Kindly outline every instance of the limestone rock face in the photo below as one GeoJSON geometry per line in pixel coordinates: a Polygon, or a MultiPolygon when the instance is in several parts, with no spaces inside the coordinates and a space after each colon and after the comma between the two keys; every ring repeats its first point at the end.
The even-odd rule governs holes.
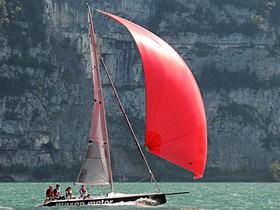
{"type": "MultiPolygon", "coordinates": [[[[208,128],[209,153],[207,164],[208,168],[217,168],[227,171],[266,169],[272,162],[279,160],[280,154],[280,97],[280,64],[279,60],[280,48],[280,3],[275,0],[233,1],[211,0],[131,0],[109,1],[89,1],[91,6],[126,18],[148,29],[161,37],[177,50],[189,66],[196,78],[201,90],[205,105],[208,128]]],[[[87,29],[87,10],[83,1],[69,0],[41,0],[31,4],[26,0],[11,3],[0,0],[0,35],[0,166],[10,167],[20,165],[32,169],[49,165],[64,165],[68,167],[80,164],[83,159],[91,122],[92,100],[92,80],[87,29]]],[[[142,144],[144,140],[145,116],[145,101],[144,78],[140,57],[132,38],[124,27],[95,11],[94,21],[99,50],[105,61],[127,113],[135,129],[136,134],[142,144]]],[[[103,70],[102,78],[114,173],[121,180],[128,180],[132,177],[141,176],[145,173],[139,159],[134,153],[134,144],[103,70]]],[[[152,159],[152,165],[158,170],[158,165],[165,167],[164,162],[152,159]]],[[[21,181],[33,179],[31,176],[19,176],[21,181]]]]}

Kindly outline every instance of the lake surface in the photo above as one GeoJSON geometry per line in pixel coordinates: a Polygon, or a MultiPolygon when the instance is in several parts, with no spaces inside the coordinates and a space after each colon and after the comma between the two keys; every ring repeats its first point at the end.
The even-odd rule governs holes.
{"type": "MultiPolygon", "coordinates": [[[[177,183],[158,183],[163,192],[191,191],[189,194],[167,196],[167,203],[161,206],[154,207],[142,206],[131,203],[119,205],[103,206],[69,207],[39,207],[42,209],[107,209],[113,210],[124,209],[154,209],[158,210],[165,209],[180,209],[184,210],[189,209],[280,209],[280,183],[215,183],[189,182],[177,183]]],[[[49,184],[55,185],[57,183],[0,183],[0,210],[7,209],[39,209],[33,206],[43,203],[45,196],[45,192],[49,184]]],[[[115,183],[115,191],[121,193],[132,193],[157,192],[155,185],[152,183],[115,183]]],[[[97,186],[92,187],[88,187],[90,195],[101,195],[106,193],[106,190],[97,186]]],[[[72,183],[60,183],[63,192],[67,186],[72,186],[74,194],[78,195],[78,187],[72,185],[72,183]]]]}

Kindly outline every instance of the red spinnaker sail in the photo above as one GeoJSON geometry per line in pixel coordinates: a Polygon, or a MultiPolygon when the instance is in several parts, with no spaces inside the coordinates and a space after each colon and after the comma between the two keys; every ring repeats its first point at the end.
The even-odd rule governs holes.
{"type": "Polygon", "coordinates": [[[146,94],[146,141],[145,145],[148,147],[150,152],[182,167],[194,172],[195,178],[202,178],[206,164],[207,148],[207,131],[205,111],[201,95],[196,82],[190,70],[186,64],[176,51],[160,38],[147,30],[129,21],[114,15],[100,11],[104,14],[124,25],[130,32],[135,40],[141,55],[145,78],[146,94]]]}

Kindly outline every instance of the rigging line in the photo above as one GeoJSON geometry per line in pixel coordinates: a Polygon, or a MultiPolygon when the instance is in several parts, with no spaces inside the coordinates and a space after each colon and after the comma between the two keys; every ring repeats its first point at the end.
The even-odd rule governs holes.
{"type": "Polygon", "coordinates": [[[149,178],[151,177],[146,176],[148,177],[145,177],[142,179],[137,182],[142,182],[148,179],[149,178]]]}
{"type": "Polygon", "coordinates": [[[138,149],[145,163],[147,168],[148,168],[149,173],[152,179],[155,183],[159,191],[161,192],[161,191],[155,178],[147,161],[141,148],[137,138],[132,127],[130,122],[126,114],[122,104],[119,98],[115,88],[108,71],[104,61],[102,57],[100,55],[100,59],[102,63],[112,88],[115,96],[120,107],[122,113],[125,119],[131,133],[138,149]]]}

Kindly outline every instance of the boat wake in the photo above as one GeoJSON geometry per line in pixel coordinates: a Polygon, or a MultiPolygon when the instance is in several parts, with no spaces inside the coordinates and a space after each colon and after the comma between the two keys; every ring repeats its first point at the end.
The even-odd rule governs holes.
{"type": "Polygon", "coordinates": [[[155,200],[147,198],[141,198],[139,199],[138,199],[134,202],[137,204],[148,206],[156,206],[160,204],[155,200]]]}
{"type": "Polygon", "coordinates": [[[123,201],[115,203],[109,204],[105,204],[108,206],[134,206],[138,205],[145,206],[156,206],[160,204],[155,200],[147,198],[140,198],[135,201],[123,201]]]}
{"type": "Polygon", "coordinates": [[[158,202],[154,200],[146,198],[141,198],[135,201],[121,202],[109,204],[105,204],[108,206],[157,206],[158,204],[158,202]]]}
{"type": "Polygon", "coordinates": [[[106,206],[134,206],[135,204],[136,203],[132,201],[126,202],[123,201],[121,202],[109,204],[106,204],[106,206]]]}
{"type": "Polygon", "coordinates": [[[0,206],[0,210],[13,210],[13,208],[9,207],[0,206]]]}

